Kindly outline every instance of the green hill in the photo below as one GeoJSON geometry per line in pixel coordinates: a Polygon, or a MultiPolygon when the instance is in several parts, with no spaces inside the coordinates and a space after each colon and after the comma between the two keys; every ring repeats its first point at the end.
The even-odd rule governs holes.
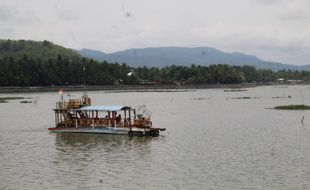
{"type": "Polygon", "coordinates": [[[114,64],[105,62],[98,62],[91,59],[84,58],[74,51],[52,43],[53,42],[45,41],[40,42],[23,40],[0,40],[0,86],[26,86],[75,85],[83,85],[83,74],[85,68],[85,79],[87,85],[105,85],[112,84],[116,81],[120,80],[128,83],[131,79],[127,77],[127,73],[129,73],[131,68],[125,65],[114,64]]]}
{"type": "Polygon", "coordinates": [[[60,55],[64,58],[73,59],[80,59],[81,57],[79,54],[74,51],[70,49],[65,48],[61,46],[53,44],[52,42],[46,41],[36,42],[38,41],[22,40],[1,40],[0,38],[0,58],[11,57],[15,59],[19,59],[25,56],[24,55],[28,56],[26,57],[31,57],[31,59],[36,60],[38,59],[44,61],[49,59],[53,59],[57,58],[58,55],[60,55]]]}

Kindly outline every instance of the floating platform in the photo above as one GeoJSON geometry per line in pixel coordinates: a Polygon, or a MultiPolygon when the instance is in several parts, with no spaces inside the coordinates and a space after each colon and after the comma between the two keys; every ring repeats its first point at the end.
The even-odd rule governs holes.
{"type": "Polygon", "coordinates": [[[146,116],[140,113],[137,113],[137,110],[132,108],[128,106],[112,105],[99,105],[97,106],[91,105],[91,99],[87,95],[83,95],[82,99],[69,99],[69,102],[64,101],[63,96],[61,96],[61,100],[56,103],[56,108],[54,109],[55,115],[55,127],[47,129],[51,132],[58,133],[84,133],[107,134],[113,134],[135,136],[133,135],[142,136],[159,136],[159,132],[166,130],[163,128],[156,128],[152,127],[152,123],[150,119],[150,116],[146,116]]]}

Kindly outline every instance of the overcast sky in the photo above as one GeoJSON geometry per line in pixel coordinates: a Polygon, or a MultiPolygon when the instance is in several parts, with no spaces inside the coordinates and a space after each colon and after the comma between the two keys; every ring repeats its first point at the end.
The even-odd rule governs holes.
{"type": "Polygon", "coordinates": [[[130,48],[137,48],[167,46],[196,47],[206,46],[229,52],[237,51],[255,55],[265,60],[298,65],[310,64],[310,0],[18,0],[17,0],[0,0],[0,39],[15,39],[48,40],[66,47],[78,49],[85,48],[94,49],[109,53],[130,48]]]}

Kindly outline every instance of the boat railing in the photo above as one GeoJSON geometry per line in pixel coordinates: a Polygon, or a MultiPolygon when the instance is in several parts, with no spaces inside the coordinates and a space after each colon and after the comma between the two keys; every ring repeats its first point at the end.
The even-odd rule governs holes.
{"type": "Polygon", "coordinates": [[[67,109],[68,107],[68,102],[56,102],[56,109],[67,109]]]}
{"type": "Polygon", "coordinates": [[[139,117],[139,118],[134,120],[133,125],[139,127],[151,127],[152,125],[152,121],[151,123],[150,117],[139,117]]]}
{"type": "Polygon", "coordinates": [[[74,125],[85,126],[89,126],[93,125],[97,126],[101,125],[102,126],[108,126],[109,122],[107,119],[103,118],[69,118],[69,117],[64,119],[64,124],[67,125],[76,126],[74,125]]]}
{"type": "Polygon", "coordinates": [[[77,109],[83,106],[88,106],[92,103],[91,102],[90,98],[85,98],[81,99],[69,99],[69,101],[68,102],[62,101],[57,102],[56,105],[56,109],[77,109]]]}
{"type": "Polygon", "coordinates": [[[112,119],[102,118],[83,118],[69,117],[65,117],[63,121],[59,122],[61,123],[65,126],[69,127],[82,126],[93,126],[91,125],[98,126],[108,126],[115,127],[113,126],[120,127],[129,127],[130,125],[138,127],[142,127],[145,128],[150,127],[151,123],[149,120],[142,121],[134,120],[130,121],[128,120],[130,119],[117,121],[117,122],[112,119]]]}

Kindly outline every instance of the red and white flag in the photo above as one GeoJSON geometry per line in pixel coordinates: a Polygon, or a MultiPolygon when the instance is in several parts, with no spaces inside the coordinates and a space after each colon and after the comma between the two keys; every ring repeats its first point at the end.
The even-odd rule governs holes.
{"type": "Polygon", "coordinates": [[[62,95],[64,90],[63,89],[62,87],[61,90],[60,88],[58,92],[60,92],[58,93],[62,95]]]}

